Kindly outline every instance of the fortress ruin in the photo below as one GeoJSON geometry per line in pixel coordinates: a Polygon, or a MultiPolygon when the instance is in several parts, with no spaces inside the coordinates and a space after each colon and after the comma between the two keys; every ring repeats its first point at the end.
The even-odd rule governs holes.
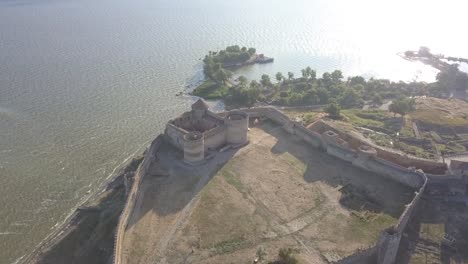
{"type": "Polygon", "coordinates": [[[225,146],[237,147],[246,144],[248,140],[247,134],[248,130],[249,118],[248,114],[242,111],[233,111],[229,112],[223,117],[209,110],[206,102],[202,99],[198,99],[192,106],[192,110],[184,113],[178,117],[169,121],[166,126],[165,134],[171,143],[177,148],[183,151],[184,155],[184,161],[190,164],[197,164],[204,161],[208,157],[210,152],[221,148],[225,146]]]}
{"type": "MultiPolygon", "coordinates": [[[[387,181],[384,187],[391,189],[390,184],[398,184],[408,188],[408,198],[402,212],[394,213],[395,221],[390,225],[385,225],[384,229],[378,229],[378,238],[367,244],[368,248],[362,248],[349,255],[322,255],[316,259],[326,258],[329,263],[367,263],[390,264],[399,263],[399,257],[410,252],[407,246],[409,239],[407,234],[411,231],[410,222],[418,219],[415,211],[421,209],[424,202],[422,198],[425,194],[430,195],[431,190],[439,191],[438,185],[456,186],[460,193],[465,194],[467,180],[466,176],[465,163],[459,162],[454,162],[451,167],[453,175],[449,172],[440,175],[430,174],[414,167],[406,167],[384,158],[374,146],[348,140],[345,134],[325,126],[321,129],[315,131],[307,128],[301,124],[290,119],[280,111],[272,107],[258,107],[243,109],[217,114],[209,110],[206,103],[201,99],[192,104],[192,110],[185,113],[167,123],[164,135],[157,138],[151,145],[147,152],[144,160],[136,174],[133,186],[129,193],[125,208],[121,215],[115,238],[114,263],[125,264],[134,256],[150,258],[156,256],[169,256],[166,250],[169,243],[160,232],[162,226],[165,230],[168,224],[176,231],[177,224],[173,224],[180,215],[183,220],[194,210],[190,191],[181,193],[173,190],[185,189],[193,191],[193,195],[197,195],[201,190],[208,192],[210,188],[214,188],[205,204],[217,203],[225,197],[225,191],[230,190],[231,195],[223,201],[239,201],[239,207],[230,207],[223,212],[223,207],[218,207],[218,217],[230,211],[250,215],[243,217],[235,216],[232,225],[243,227],[228,229],[251,234],[256,233],[248,231],[258,223],[249,221],[255,219],[262,221],[271,217],[286,216],[289,209],[276,215],[270,210],[256,210],[250,211],[241,206],[244,202],[250,204],[253,199],[241,198],[246,192],[271,203],[277,199],[283,198],[282,203],[274,204],[272,208],[277,208],[277,204],[290,205],[289,201],[295,201],[288,191],[281,191],[290,185],[295,190],[296,186],[300,186],[297,190],[305,195],[313,195],[321,193],[305,187],[328,188],[322,182],[330,181],[329,189],[323,189],[328,195],[334,192],[340,195],[337,201],[341,204],[342,199],[351,199],[355,202],[364,199],[366,204],[372,207],[377,203],[366,198],[371,192],[366,192],[366,185],[361,184],[364,180],[373,182],[381,179],[387,181]],[[259,129],[253,127],[250,136],[253,144],[240,151],[238,157],[232,160],[256,168],[261,168],[271,160],[264,160],[272,158],[286,167],[260,169],[254,177],[240,177],[249,174],[244,172],[250,167],[240,166],[232,166],[227,169],[219,169],[219,160],[214,159],[207,162],[214,154],[230,148],[243,146],[248,142],[249,118],[268,121],[265,126],[274,126],[267,134],[262,135],[259,129]],[[171,172],[170,176],[160,177],[147,177],[154,168],[163,164],[173,164],[173,158],[179,159],[179,149],[183,152],[183,159],[186,163],[199,166],[188,168],[184,166],[173,166],[181,171],[171,172]],[[332,162],[337,166],[351,170],[362,169],[358,177],[349,178],[351,182],[340,182],[344,178],[335,170],[328,167],[332,172],[328,175],[322,175],[313,171],[315,167],[309,165],[314,163],[319,168],[323,165],[332,162]],[[145,235],[146,245],[160,240],[163,246],[161,251],[153,251],[153,246],[148,247],[148,251],[144,254],[132,252],[127,250],[134,248],[134,241],[142,241],[141,235],[145,235]],[[132,219],[139,217],[140,209],[135,209],[135,206],[145,206],[144,200],[152,209],[151,218],[143,220],[142,225],[135,224],[132,219]],[[314,157],[304,154],[308,148],[314,151],[319,150],[327,154],[314,157]],[[360,193],[360,189],[356,189],[356,193],[347,194],[346,188],[353,188],[354,185],[363,188],[364,192],[360,193]],[[272,179],[284,172],[285,182],[281,179],[277,187],[272,179]],[[209,170],[220,170],[218,176],[214,176],[215,181],[211,181],[209,170]],[[283,142],[270,140],[276,136],[268,133],[273,132],[278,135],[283,135],[283,142]],[[167,214],[166,204],[170,206],[176,206],[175,214],[167,214]],[[158,192],[144,193],[148,186],[160,188],[158,192]],[[250,186],[261,186],[251,190],[243,189],[242,184],[250,186]],[[250,217],[251,212],[266,213],[255,218],[250,217]],[[154,229],[153,233],[149,232],[146,223],[150,223],[154,229]],[[262,160],[242,155],[250,155],[267,158],[262,160]],[[322,159],[328,159],[328,155],[339,160],[328,160],[325,164],[322,159]],[[220,195],[218,184],[226,187],[220,195]],[[374,173],[373,177],[365,178],[366,172],[374,173]],[[264,155],[265,146],[270,150],[270,155],[264,155]],[[291,172],[287,170],[287,165],[295,166],[291,172]],[[258,135],[262,136],[262,145],[258,143],[258,135]],[[294,149],[303,143],[305,149],[294,149]],[[270,191],[274,187],[275,192],[263,191],[262,186],[270,191]],[[301,177],[294,180],[291,175],[297,175],[301,177]],[[178,150],[171,152],[172,146],[175,146],[178,150]],[[165,153],[159,157],[158,151],[165,153]],[[220,181],[216,182],[217,177],[222,177],[220,181]],[[205,186],[209,181],[212,187],[205,186]],[[269,193],[270,197],[262,196],[269,193]],[[247,222],[236,221],[240,219],[247,222]],[[172,153],[170,157],[166,153],[172,153]],[[308,163],[312,157],[312,163],[308,163]],[[288,194],[283,197],[284,192],[288,194]],[[241,196],[231,196],[241,194],[241,196]]],[[[302,209],[304,198],[300,197],[295,208],[293,205],[291,210],[299,209],[312,214],[305,214],[297,218],[292,217],[290,222],[285,222],[283,227],[276,229],[277,225],[271,227],[265,224],[273,233],[269,232],[260,234],[284,234],[285,230],[292,230],[296,233],[296,228],[304,229],[301,223],[317,222],[316,228],[323,222],[330,221],[335,217],[326,213],[330,219],[319,221],[314,220],[318,211],[310,210],[309,203],[302,209]]],[[[223,233],[219,231],[210,233],[211,228],[222,227],[229,221],[221,221],[222,225],[206,225],[205,221],[201,221],[209,232],[204,233],[205,236],[223,233]]],[[[428,168],[439,168],[439,161],[425,161],[428,168]]],[[[359,222],[366,221],[367,213],[356,215],[359,222]]],[[[217,157],[230,159],[229,153],[224,154],[219,153],[217,157]]],[[[327,199],[333,200],[333,196],[326,196],[319,204],[323,204],[327,199]]],[[[201,236],[196,229],[190,229],[195,235],[190,237],[201,236]]],[[[204,210],[215,210],[215,206],[206,206],[204,210]]],[[[218,237],[212,236],[212,241],[221,241],[218,237]]],[[[172,237],[176,235],[175,231],[168,230],[172,237]]],[[[231,242],[223,238],[221,244],[231,242]]],[[[305,201],[316,201],[312,196],[305,201]]],[[[221,259],[225,254],[215,254],[214,258],[219,255],[221,259]]],[[[393,197],[398,202],[402,201],[399,197],[393,197]]],[[[370,223],[378,218],[369,218],[370,223]]],[[[377,215],[389,214],[383,211],[377,215]]],[[[408,157],[398,156],[400,160],[408,157]]],[[[359,206],[357,212],[365,207],[359,206]]],[[[247,247],[239,250],[251,250],[247,247]]],[[[201,258],[205,255],[195,255],[201,258]]],[[[144,258],[141,263],[147,263],[144,258]]],[[[384,204],[389,204],[385,199],[384,204]]],[[[350,207],[350,211],[356,210],[350,207]]],[[[372,216],[372,210],[368,210],[372,216]]]]}

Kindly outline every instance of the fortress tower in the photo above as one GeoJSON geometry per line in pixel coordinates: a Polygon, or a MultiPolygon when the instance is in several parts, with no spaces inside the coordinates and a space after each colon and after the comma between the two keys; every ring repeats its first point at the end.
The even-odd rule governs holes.
{"type": "Polygon", "coordinates": [[[184,135],[184,160],[189,163],[196,163],[201,161],[204,160],[204,138],[202,134],[202,133],[194,131],[184,135]]]}
{"type": "Polygon", "coordinates": [[[228,113],[225,119],[226,131],[226,144],[245,144],[248,140],[247,136],[249,121],[249,117],[247,113],[240,111],[232,111],[228,113]]]}
{"type": "Polygon", "coordinates": [[[207,103],[202,99],[199,99],[191,106],[194,120],[201,120],[205,115],[209,107],[207,103]]]}

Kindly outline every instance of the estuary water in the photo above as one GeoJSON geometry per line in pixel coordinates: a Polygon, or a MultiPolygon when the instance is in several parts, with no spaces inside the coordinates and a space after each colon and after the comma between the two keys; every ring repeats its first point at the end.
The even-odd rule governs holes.
{"type": "Polygon", "coordinates": [[[467,41],[459,29],[464,22],[463,1],[444,1],[444,6],[426,1],[250,0],[229,1],[212,0],[0,0],[0,263],[16,263],[29,252],[106,179],[129,158],[140,153],[155,136],[163,131],[165,122],[188,108],[194,99],[188,96],[174,96],[202,78],[201,59],[208,50],[216,50],[234,44],[256,47],[259,52],[275,58],[274,64],[248,66],[238,73],[257,79],[261,74],[292,71],[299,75],[302,68],[310,66],[320,73],[340,68],[346,76],[355,75],[410,81],[414,79],[432,81],[436,72],[428,66],[403,60],[395,53],[425,45],[437,52],[468,58],[467,41]]]}

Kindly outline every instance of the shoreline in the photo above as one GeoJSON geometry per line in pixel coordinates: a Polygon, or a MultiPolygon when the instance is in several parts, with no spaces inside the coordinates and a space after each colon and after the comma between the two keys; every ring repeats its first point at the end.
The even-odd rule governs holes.
{"type": "MultiPolygon", "coordinates": [[[[101,213],[114,214],[118,218],[124,206],[117,206],[124,203],[126,199],[126,190],[128,187],[126,181],[132,178],[136,170],[143,160],[143,154],[134,155],[128,158],[122,167],[115,171],[112,176],[105,180],[96,192],[90,196],[71,212],[69,216],[50,233],[29,253],[17,259],[14,263],[50,263],[49,259],[55,250],[63,246],[67,247],[67,245],[62,245],[70,242],[69,237],[74,236],[74,233],[86,228],[84,225],[89,218],[94,218],[101,213]]],[[[77,241],[77,245],[85,244],[90,239],[82,238],[81,241],[77,241]]],[[[111,239],[107,239],[101,242],[113,244],[113,235],[111,239]]],[[[117,223],[111,226],[113,230],[117,227],[117,223]]],[[[112,250],[107,257],[112,258],[112,250]]],[[[94,227],[98,226],[100,223],[98,220],[94,227]]],[[[90,247],[90,252],[94,249],[90,247]]]]}

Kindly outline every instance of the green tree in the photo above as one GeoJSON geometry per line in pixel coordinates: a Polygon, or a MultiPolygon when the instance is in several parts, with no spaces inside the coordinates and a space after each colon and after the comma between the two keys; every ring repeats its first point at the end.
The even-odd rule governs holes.
{"type": "Polygon", "coordinates": [[[343,106],[345,108],[349,108],[359,106],[361,103],[362,105],[362,99],[361,99],[359,94],[353,89],[348,89],[350,88],[346,89],[341,97],[340,102],[342,107],[343,106]]]}
{"type": "Polygon", "coordinates": [[[250,88],[255,88],[257,89],[261,87],[261,84],[256,81],[257,80],[252,80],[250,83],[250,88]]]}
{"type": "Polygon", "coordinates": [[[468,74],[459,70],[458,68],[459,64],[453,64],[441,71],[436,75],[436,79],[439,86],[442,90],[442,93],[445,93],[445,96],[447,96],[452,92],[456,90],[464,91],[468,89],[468,74]]]}
{"type": "Polygon", "coordinates": [[[238,77],[239,84],[243,86],[245,86],[248,82],[247,78],[244,76],[242,75],[238,77]]]}
{"type": "Polygon", "coordinates": [[[350,86],[361,85],[365,86],[366,84],[366,80],[361,76],[355,76],[350,78],[349,77],[348,82],[350,86]]]}
{"type": "Polygon", "coordinates": [[[372,98],[372,103],[375,107],[376,106],[382,105],[383,101],[382,96],[379,94],[375,94],[372,98]]]}
{"type": "Polygon", "coordinates": [[[331,86],[332,82],[331,74],[327,72],[326,72],[322,74],[322,78],[321,81],[324,86],[328,88],[329,87],[331,86]]]}
{"type": "Polygon", "coordinates": [[[340,113],[341,109],[339,105],[334,102],[332,102],[326,106],[324,110],[331,118],[336,119],[340,118],[340,113]]]}
{"type": "Polygon", "coordinates": [[[261,84],[265,87],[269,87],[273,85],[272,84],[269,76],[265,74],[264,73],[261,77],[261,82],[260,80],[261,84]]]}
{"type": "Polygon", "coordinates": [[[234,46],[230,46],[226,47],[226,51],[228,52],[232,52],[237,53],[241,51],[239,46],[237,45],[232,45],[234,46]]]}
{"type": "Polygon", "coordinates": [[[256,53],[256,49],[254,48],[250,48],[249,47],[248,52],[251,56],[255,54],[256,53]]]}
{"type": "Polygon", "coordinates": [[[403,105],[397,102],[392,102],[389,106],[388,110],[394,114],[394,115],[399,114],[403,116],[406,114],[406,111],[403,105]]]}
{"type": "Polygon", "coordinates": [[[284,78],[284,77],[282,73],[281,72],[277,72],[279,73],[276,73],[276,79],[278,82],[279,84],[284,78]]]}
{"type": "Polygon", "coordinates": [[[303,78],[307,80],[308,78],[308,74],[309,74],[306,69],[302,69],[301,71],[302,75],[303,78]]]}
{"type": "Polygon", "coordinates": [[[331,73],[331,77],[332,81],[336,84],[340,83],[342,78],[343,78],[343,75],[341,71],[340,70],[336,70],[331,73]]]}
{"type": "Polygon", "coordinates": [[[310,80],[315,81],[316,77],[316,71],[311,69],[311,67],[307,67],[306,70],[308,73],[308,77],[309,75],[310,80]]]}
{"type": "Polygon", "coordinates": [[[407,113],[415,110],[415,99],[413,98],[400,97],[392,102],[389,106],[389,111],[395,114],[399,114],[402,116],[406,115],[407,113]]]}
{"type": "Polygon", "coordinates": [[[294,105],[298,105],[302,104],[303,100],[303,96],[302,98],[301,94],[297,93],[292,93],[289,97],[289,104],[294,105]]]}
{"type": "Polygon", "coordinates": [[[317,104],[321,101],[320,100],[318,96],[317,91],[314,89],[309,89],[304,95],[303,99],[304,103],[309,104],[313,104],[311,105],[317,104]]]}
{"type": "Polygon", "coordinates": [[[319,99],[320,103],[320,104],[324,104],[328,103],[329,99],[330,96],[328,91],[324,88],[323,87],[319,87],[318,89],[317,87],[317,95],[319,99]]]}
{"type": "Polygon", "coordinates": [[[294,78],[294,73],[290,72],[288,72],[288,79],[291,80],[294,78]]]}
{"type": "Polygon", "coordinates": [[[216,72],[214,77],[217,82],[220,83],[224,84],[231,78],[232,74],[233,73],[229,71],[224,69],[222,69],[216,72]]]}

